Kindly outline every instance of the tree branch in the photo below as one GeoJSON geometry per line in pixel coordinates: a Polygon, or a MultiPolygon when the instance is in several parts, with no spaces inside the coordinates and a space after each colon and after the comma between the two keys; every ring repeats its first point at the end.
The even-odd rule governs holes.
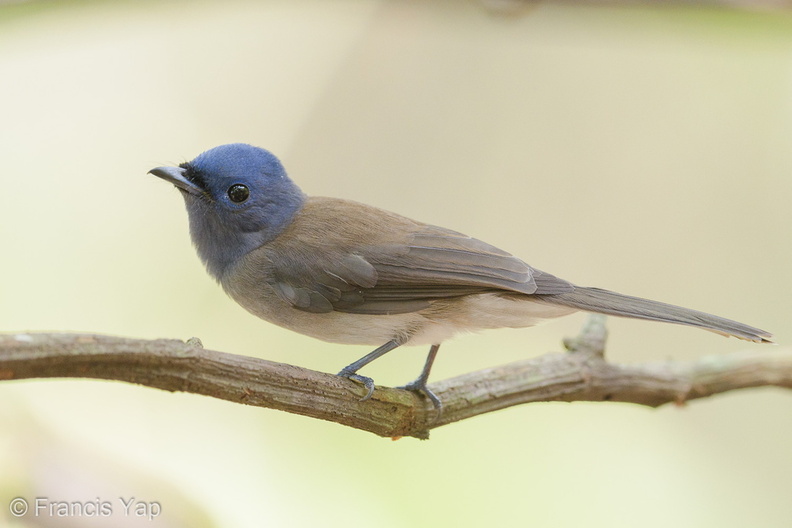
{"type": "Polygon", "coordinates": [[[443,411],[439,418],[431,403],[415,393],[378,386],[371,400],[359,402],[366,391],[361,385],[343,378],[290,365],[204,349],[196,338],[185,343],[177,340],[144,340],[85,334],[22,334],[0,335],[0,381],[36,378],[87,378],[124,381],[166,390],[201,394],[238,403],[276,409],[335,422],[386,437],[412,436],[425,439],[431,429],[484,413],[524,403],[543,401],[611,401],[628,402],[655,407],[668,403],[679,403],[736,389],[765,386],[792,388],[792,350],[759,348],[748,352],[705,357],[695,362],[663,362],[628,365],[609,364],[603,356],[606,333],[602,316],[592,316],[580,336],[565,343],[569,350],[479,371],[430,384],[443,403],[443,411]]]}

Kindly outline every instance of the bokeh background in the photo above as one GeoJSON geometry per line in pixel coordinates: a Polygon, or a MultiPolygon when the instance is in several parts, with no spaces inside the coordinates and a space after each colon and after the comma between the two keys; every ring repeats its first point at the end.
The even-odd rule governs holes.
{"type": "MultiPolygon", "coordinates": [[[[206,347],[334,372],[369,350],[363,347],[326,344],[262,323],[234,304],[205,273],[191,247],[179,192],[146,172],[154,166],[180,163],[217,144],[244,141],[273,150],[306,193],[355,199],[480,237],[570,281],[653,298],[727,316],[774,331],[781,346],[792,344],[792,211],[792,13],[684,6],[538,4],[519,9],[505,2],[304,1],[34,2],[0,5],[0,317],[2,331],[76,331],[149,338],[201,338],[206,347]]],[[[657,411],[624,404],[536,404],[513,408],[437,429],[429,441],[389,440],[300,416],[112,382],[65,380],[34,380],[0,383],[0,526],[368,526],[790,527],[792,520],[792,395],[777,389],[753,389],[657,411]],[[111,518],[11,517],[7,508],[12,498],[115,502],[111,518]],[[161,503],[162,513],[154,522],[125,516],[117,499],[161,503]]],[[[576,333],[584,318],[578,315],[536,328],[461,336],[442,347],[433,380],[560,349],[561,338],[576,333]]],[[[608,354],[613,361],[689,360],[758,346],[686,328],[611,319],[608,354]]],[[[426,350],[404,347],[366,369],[380,384],[402,384],[417,375],[426,350]]]]}

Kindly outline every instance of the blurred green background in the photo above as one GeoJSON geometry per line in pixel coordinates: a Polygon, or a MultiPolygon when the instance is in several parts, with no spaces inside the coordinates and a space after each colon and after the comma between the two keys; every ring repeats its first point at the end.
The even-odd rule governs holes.
{"type": "MultiPolygon", "coordinates": [[[[783,347],[792,341],[792,237],[792,14],[677,7],[667,8],[539,4],[529,9],[498,11],[475,2],[300,1],[36,2],[0,6],[0,240],[0,319],[3,331],[77,331],[150,338],[199,336],[206,347],[334,372],[369,350],[364,347],[325,344],[261,322],[234,304],[204,272],[190,245],[182,200],[175,189],[147,173],[151,167],[182,162],[217,144],[242,141],[271,149],[306,193],[359,200],[484,239],[568,280],[709,311],[771,330],[783,347]]],[[[792,522],[792,398],[774,388],[745,391],[657,411],[624,404],[531,404],[436,429],[430,441],[390,440],[298,416],[113,382],[33,379],[0,385],[0,526],[138,526],[117,506],[109,519],[11,517],[7,505],[15,497],[80,501],[129,499],[161,502],[163,514],[147,526],[368,526],[789,527],[792,522]]],[[[444,345],[432,376],[434,380],[559,349],[562,337],[575,334],[584,318],[577,315],[539,327],[462,336],[444,345]]],[[[611,319],[608,355],[615,361],[686,360],[758,346],[688,328],[611,319]]],[[[365,369],[381,384],[401,384],[416,376],[427,350],[405,347],[365,369]]]]}

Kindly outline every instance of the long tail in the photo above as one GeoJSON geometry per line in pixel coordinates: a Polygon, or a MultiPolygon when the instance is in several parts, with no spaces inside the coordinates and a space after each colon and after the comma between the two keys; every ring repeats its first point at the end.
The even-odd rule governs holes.
{"type": "Polygon", "coordinates": [[[534,296],[545,302],[572,307],[580,310],[624,317],[672,323],[696,327],[754,342],[772,342],[772,333],[741,323],[702,312],[655,301],[624,295],[602,289],[576,286],[572,292],[534,296]]]}

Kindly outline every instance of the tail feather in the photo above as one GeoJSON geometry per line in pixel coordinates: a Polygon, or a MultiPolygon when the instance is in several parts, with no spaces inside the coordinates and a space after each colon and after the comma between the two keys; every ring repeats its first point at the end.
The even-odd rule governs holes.
{"type": "Polygon", "coordinates": [[[575,308],[580,310],[610,315],[679,324],[701,328],[721,334],[755,342],[772,342],[772,333],[741,323],[702,312],[660,302],[625,295],[601,289],[576,286],[572,292],[535,296],[546,302],[575,308]]]}

